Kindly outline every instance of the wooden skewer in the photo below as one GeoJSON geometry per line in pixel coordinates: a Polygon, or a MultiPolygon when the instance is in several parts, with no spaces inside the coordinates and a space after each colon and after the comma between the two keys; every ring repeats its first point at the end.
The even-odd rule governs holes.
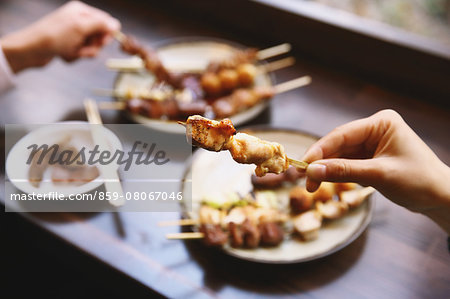
{"type": "Polygon", "coordinates": [[[306,170],[309,164],[307,162],[295,160],[295,159],[288,158],[288,160],[289,164],[297,168],[298,169],[306,170]]]}
{"type": "Polygon", "coordinates": [[[295,64],[295,58],[293,57],[289,57],[282,59],[265,64],[267,65],[262,65],[258,67],[258,72],[261,73],[267,73],[271,72],[284,68],[291,66],[294,64],[295,64]]]}
{"type": "Polygon", "coordinates": [[[204,238],[204,234],[200,232],[186,232],[184,233],[174,233],[166,234],[166,238],[169,239],[200,239],[204,238]]]}
{"type": "Polygon", "coordinates": [[[199,220],[191,219],[180,219],[176,220],[162,221],[158,223],[158,226],[162,227],[169,226],[187,226],[200,224],[199,220]]]}
{"type": "MultiPolygon", "coordinates": [[[[87,115],[88,120],[90,124],[94,124],[90,127],[91,133],[94,143],[100,147],[100,151],[110,150],[107,140],[104,133],[104,128],[102,125],[102,121],[98,109],[96,102],[90,99],[86,99],[84,103],[85,108],[87,115]]],[[[103,178],[106,191],[113,195],[116,191],[118,195],[117,200],[113,200],[107,201],[111,204],[116,207],[120,206],[124,204],[124,198],[122,186],[118,175],[117,170],[113,164],[106,165],[100,165],[99,170],[103,178]]]]}
{"type": "Polygon", "coordinates": [[[105,102],[99,102],[98,104],[98,108],[102,110],[122,110],[126,109],[126,102],[124,101],[109,102],[103,101],[105,102]]]}
{"type": "Polygon", "coordinates": [[[291,49],[291,45],[288,43],[284,43],[279,45],[262,50],[258,51],[257,56],[258,60],[263,60],[272,57],[276,56],[289,52],[291,49]]]}
{"type": "Polygon", "coordinates": [[[277,94],[278,94],[289,91],[293,89],[299,88],[307,85],[311,83],[312,80],[310,76],[304,76],[299,78],[288,81],[274,86],[275,92],[277,94]]]}

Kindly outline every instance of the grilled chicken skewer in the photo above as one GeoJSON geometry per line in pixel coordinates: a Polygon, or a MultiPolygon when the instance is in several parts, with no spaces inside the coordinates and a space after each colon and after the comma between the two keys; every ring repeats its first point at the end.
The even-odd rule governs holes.
{"type": "MultiPolygon", "coordinates": [[[[216,151],[229,150],[235,162],[246,164],[253,164],[257,165],[254,173],[258,176],[263,176],[267,173],[281,173],[287,170],[292,159],[288,159],[284,151],[283,146],[275,142],[271,142],[260,139],[254,136],[243,133],[237,133],[233,125],[229,119],[218,121],[211,120],[198,115],[188,117],[186,124],[186,134],[188,139],[193,145],[198,146],[211,151],[216,151]]],[[[308,163],[297,161],[296,167],[306,169],[308,163]]]]}
{"type": "MultiPolygon", "coordinates": [[[[275,86],[258,86],[254,88],[245,88],[237,89],[230,95],[216,99],[211,104],[202,99],[198,99],[190,101],[178,100],[175,94],[165,94],[161,95],[161,92],[149,92],[128,100],[128,96],[137,96],[130,93],[118,94],[114,92],[107,94],[126,98],[126,103],[109,104],[99,105],[102,109],[125,109],[131,112],[146,116],[152,118],[159,118],[164,117],[168,119],[185,120],[187,116],[196,114],[203,115],[209,107],[210,107],[216,118],[220,118],[229,117],[237,113],[252,107],[261,102],[269,99],[275,95],[284,92],[307,85],[311,82],[310,76],[305,76],[279,84],[275,86]]],[[[103,90],[102,95],[106,94],[103,90]]]]}

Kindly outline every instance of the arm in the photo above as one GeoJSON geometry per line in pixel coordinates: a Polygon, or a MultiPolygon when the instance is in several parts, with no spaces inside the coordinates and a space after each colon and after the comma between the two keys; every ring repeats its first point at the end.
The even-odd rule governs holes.
{"type": "Polygon", "coordinates": [[[43,66],[50,62],[53,58],[58,56],[67,61],[72,61],[81,57],[94,57],[104,45],[110,40],[113,33],[120,29],[120,23],[108,14],[100,10],[82,3],[74,1],[68,3],[46,16],[22,30],[6,35],[0,39],[0,45],[7,60],[13,72],[17,73],[27,68],[43,66]]]}
{"type": "Polygon", "coordinates": [[[412,211],[423,213],[432,219],[450,234],[450,170],[414,132],[404,121],[399,114],[391,110],[384,110],[364,119],[354,121],[337,128],[314,144],[305,154],[304,160],[311,163],[307,169],[307,190],[312,191],[317,189],[321,181],[343,182],[350,181],[372,186],[392,201],[407,208],[412,211]]]}

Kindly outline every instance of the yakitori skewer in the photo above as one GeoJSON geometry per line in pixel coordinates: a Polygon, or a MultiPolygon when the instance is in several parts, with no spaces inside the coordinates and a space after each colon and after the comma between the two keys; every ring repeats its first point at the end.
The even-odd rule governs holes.
{"type": "Polygon", "coordinates": [[[224,119],[220,121],[211,120],[198,115],[189,116],[186,123],[182,123],[186,128],[186,134],[189,141],[194,145],[210,151],[216,151],[228,150],[235,161],[244,164],[256,164],[255,172],[257,176],[263,176],[267,173],[279,173],[284,172],[288,169],[290,164],[301,169],[307,169],[308,163],[288,158],[282,145],[278,143],[266,141],[245,133],[238,133],[229,119],[224,119]]]}
{"type": "Polygon", "coordinates": [[[147,91],[139,95],[134,95],[130,98],[131,93],[103,90],[96,90],[97,94],[113,96],[127,99],[122,103],[113,104],[108,102],[102,102],[98,104],[101,109],[125,110],[151,118],[159,118],[163,117],[175,120],[183,120],[191,115],[198,114],[203,115],[208,109],[212,111],[217,119],[231,116],[237,113],[252,107],[259,103],[272,97],[277,94],[308,85],[311,81],[310,76],[305,76],[273,86],[258,86],[254,88],[241,88],[236,90],[228,96],[218,98],[211,102],[208,102],[202,99],[197,99],[193,101],[186,101],[178,98],[176,94],[171,94],[166,98],[156,98],[151,96],[151,92],[147,91]]]}
{"type": "MultiPolygon", "coordinates": [[[[141,56],[141,59],[109,59],[106,64],[109,69],[123,71],[138,71],[147,68],[146,62],[147,56],[144,50],[149,52],[135,41],[136,40],[120,32],[115,32],[115,38],[123,45],[131,44],[135,47],[125,47],[125,51],[133,55],[141,56]]],[[[257,60],[262,60],[284,54],[291,50],[291,45],[286,43],[258,51],[252,48],[244,50],[236,50],[233,56],[225,61],[228,67],[233,66],[236,68],[238,63],[240,64],[253,62],[257,60]]],[[[204,67],[200,67],[196,65],[182,64],[175,68],[169,70],[177,72],[182,71],[193,73],[200,73],[205,71],[204,67]]],[[[221,65],[221,61],[211,63],[207,68],[211,71],[214,68],[216,68],[221,65]]]]}
{"type": "Polygon", "coordinates": [[[181,87],[182,77],[178,74],[173,73],[166,69],[155,50],[147,47],[147,48],[142,45],[134,38],[130,36],[126,35],[121,32],[115,32],[115,38],[121,43],[121,49],[125,52],[131,55],[136,55],[140,57],[143,61],[143,65],[146,69],[154,74],[157,79],[161,82],[165,82],[177,88],[181,87]]]}
{"type": "Polygon", "coordinates": [[[309,76],[305,76],[273,86],[258,86],[254,88],[243,88],[237,89],[228,96],[221,97],[209,103],[204,100],[200,99],[193,101],[188,101],[178,100],[177,95],[171,94],[166,98],[162,97],[154,98],[151,91],[147,91],[139,95],[134,95],[130,98],[131,93],[103,90],[96,90],[97,94],[113,96],[127,99],[122,103],[113,104],[108,102],[102,102],[98,104],[101,109],[127,110],[131,112],[153,118],[159,118],[164,117],[177,120],[184,119],[191,115],[198,114],[203,115],[207,109],[212,110],[216,118],[222,118],[231,116],[239,112],[254,106],[259,103],[272,97],[277,94],[308,85],[312,80],[309,76]]]}
{"type": "Polygon", "coordinates": [[[324,219],[332,220],[343,217],[350,209],[357,208],[375,190],[371,187],[357,188],[350,183],[327,183],[339,197],[339,200],[330,199],[325,202],[321,202],[319,191],[308,193],[304,187],[294,185],[290,193],[290,202],[295,194],[295,200],[309,201],[309,205],[301,204],[302,209],[292,209],[292,202],[290,213],[286,214],[275,208],[262,207],[255,203],[249,202],[245,205],[228,203],[216,204],[212,205],[207,202],[203,202],[198,211],[198,219],[183,219],[171,221],[164,221],[160,226],[171,225],[175,226],[194,225],[198,227],[198,232],[175,233],[165,235],[169,239],[203,239],[206,245],[213,246],[222,246],[228,242],[233,247],[237,248],[241,247],[254,248],[260,245],[269,246],[277,246],[283,241],[286,234],[296,233],[303,241],[309,241],[317,238],[324,219]],[[283,226],[284,222],[290,222],[291,225],[283,226]],[[352,205],[348,204],[349,198],[352,205]]]}

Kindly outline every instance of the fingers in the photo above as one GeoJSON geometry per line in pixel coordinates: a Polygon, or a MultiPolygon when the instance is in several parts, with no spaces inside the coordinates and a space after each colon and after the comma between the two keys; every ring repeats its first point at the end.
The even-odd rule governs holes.
{"type": "Polygon", "coordinates": [[[304,155],[303,160],[307,162],[312,162],[321,159],[340,157],[365,158],[369,158],[373,155],[380,140],[386,132],[391,123],[390,118],[385,118],[386,114],[391,114],[396,112],[387,112],[385,110],[370,117],[350,122],[335,129],[315,143],[304,155]]]}
{"type": "Polygon", "coordinates": [[[318,187],[318,184],[323,181],[338,182],[355,182],[364,185],[373,185],[378,182],[383,181],[383,177],[387,167],[382,165],[387,165],[383,158],[378,158],[376,159],[367,159],[362,160],[352,159],[330,159],[315,161],[309,165],[306,171],[306,175],[309,182],[307,185],[308,190],[318,187]]]}

